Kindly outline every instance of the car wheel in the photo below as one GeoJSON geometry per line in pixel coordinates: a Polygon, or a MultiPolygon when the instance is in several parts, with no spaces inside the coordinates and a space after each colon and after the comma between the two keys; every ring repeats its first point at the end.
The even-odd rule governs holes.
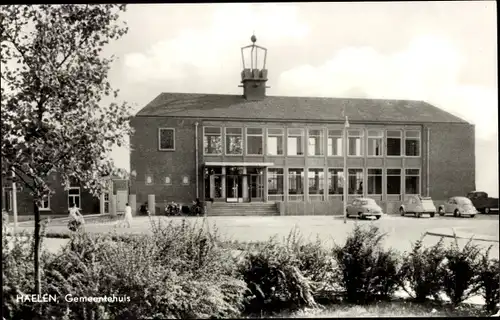
{"type": "Polygon", "coordinates": [[[361,212],[358,212],[358,219],[362,219],[363,217],[361,212]]]}
{"type": "Polygon", "coordinates": [[[435,215],[435,214],[433,211],[431,214],[430,212],[430,216],[432,219],[435,215]]]}
{"type": "Polygon", "coordinates": [[[417,214],[416,212],[416,217],[419,218],[421,217],[421,213],[419,211],[417,214]]]}
{"type": "Polygon", "coordinates": [[[484,211],[485,214],[489,214],[490,212],[490,208],[485,208],[484,211]]]}
{"type": "Polygon", "coordinates": [[[445,214],[444,209],[443,208],[439,208],[438,212],[440,216],[444,216],[445,214]]]}
{"type": "Polygon", "coordinates": [[[381,215],[377,215],[376,218],[378,221],[381,217],[381,215]]]}
{"type": "Polygon", "coordinates": [[[457,208],[454,212],[454,217],[455,217],[459,216],[459,212],[457,208]]]}
{"type": "Polygon", "coordinates": [[[473,214],[469,216],[471,217],[469,218],[474,218],[476,216],[473,214]]]}
{"type": "Polygon", "coordinates": [[[401,216],[405,216],[405,212],[404,208],[401,208],[399,209],[400,213],[401,216]]]}

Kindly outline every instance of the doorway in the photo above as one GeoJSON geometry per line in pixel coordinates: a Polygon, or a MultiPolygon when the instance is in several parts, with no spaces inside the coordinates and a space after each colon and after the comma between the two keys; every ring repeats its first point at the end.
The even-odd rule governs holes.
{"type": "Polygon", "coordinates": [[[262,202],[264,199],[264,191],[263,176],[261,175],[249,175],[250,193],[250,201],[253,202],[262,202]]]}
{"type": "Polygon", "coordinates": [[[227,176],[226,177],[226,186],[227,198],[227,202],[241,202],[243,198],[242,199],[243,191],[243,176],[241,175],[229,175],[227,176]]]}

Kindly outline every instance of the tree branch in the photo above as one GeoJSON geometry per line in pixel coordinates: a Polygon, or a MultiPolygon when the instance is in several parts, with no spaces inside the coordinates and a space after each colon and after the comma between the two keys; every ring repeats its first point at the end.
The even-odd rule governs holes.
{"type": "Polygon", "coordinates": [[[37,193],[37,190],[35,190],[35,187],[28,183],[19,173],[20,172],[16,172],[16,170],[19,171],[21,171],[24,175],[24,171],[20,169],[16,166],[12,166],[14,172],[16,176],[20,178],[26,186],[30,188],[33,192],[37,193]]]}

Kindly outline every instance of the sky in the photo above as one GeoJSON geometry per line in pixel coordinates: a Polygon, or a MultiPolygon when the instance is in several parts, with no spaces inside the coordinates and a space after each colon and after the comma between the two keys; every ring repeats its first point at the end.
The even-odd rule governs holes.
{"type": "MultiPolygon", "coordinates": [[[[267,48],[268,95],[311,96],[424,100],[474,124],[476,128],[476,188],[498,197],[498,110],[496,1],[475,1],[433,2],[349,2],[327,3],[266,3],[262,4],[240,3],[218,4],[131,4],[121,18],[130,26],[128,34],[107,47],[105,54],[114,54],[117,58],[110,72],[111,85],[120,90],[119,101],[127,101],[138,111],[162,92],[176,92],[240,94],[242,89],[238,87],[242,65],[240,48],[249,44],[251,35],[256,34],[257,44],[267,48]]],[[[115,149],[114,157],[118,166],[129,169],[129,155],[126,149],[115,149]]]]}

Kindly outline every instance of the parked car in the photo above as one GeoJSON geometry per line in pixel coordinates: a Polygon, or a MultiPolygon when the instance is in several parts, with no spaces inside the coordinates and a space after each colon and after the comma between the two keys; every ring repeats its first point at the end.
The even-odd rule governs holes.
{"type": "Polygon", "coordinates": [[[379,220],[383,213],[381,208],[373,199],[367,198],[355,198],[351,203],[347,205],[346,209],[346,213],[347,217],[354,216],[359,217],[357,218],[362,218],[370,216],[375,216],[379,220]]]}
{"type": "Polygon", "coordinates": [[[467,198],[469,198],[472,202],[474,206],[478,211],[483,213],[488,214],[492,211],[498,211],[499,209],[499,199],[497,198],[492,198],[487,196],[489,195],[485,192],[477,191],[472,191],[467,194],[467,198]]]}
{"type": "Polygon", "coordinates": [[[435,205],[430,197],[412,196],[406,196],[408,197],[404,200],[399,209],[401,216],[405,216],[407,214],[413,214],[419,218],[424,214],[428,214],[432,217],[434,217],[437,211],[435,205]]]}
{"type": "Polygon", "coordinates": [[[470,216],[472,218],[478,213],[477,209],[476,209],[469,198],[463,197],[450,197],[444,205],[440,205],[438,211],[440,216],[444,216],[444,215],[452,213],[454,217],[470,216]]]}

